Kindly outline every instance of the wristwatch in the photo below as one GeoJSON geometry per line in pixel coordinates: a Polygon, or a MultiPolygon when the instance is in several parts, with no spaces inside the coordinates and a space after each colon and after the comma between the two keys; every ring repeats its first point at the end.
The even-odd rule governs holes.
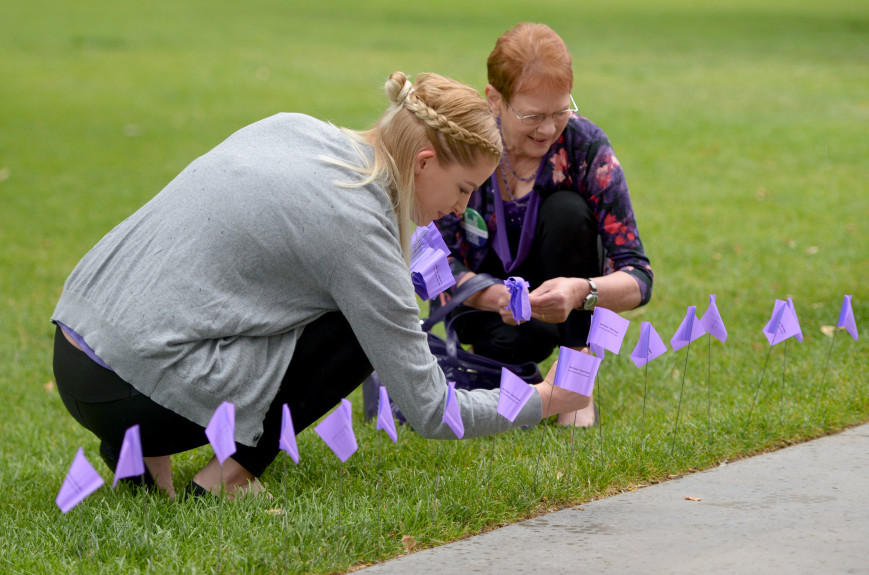
{"type": "Polygon", "coordinates": [[[584,278],[588,283],[590,287],[590,292],[585,298],[582,305],[582,310],[593,310],[597,303],[598,299],[598,293],[596,285],[592,279],[584,278]]]}

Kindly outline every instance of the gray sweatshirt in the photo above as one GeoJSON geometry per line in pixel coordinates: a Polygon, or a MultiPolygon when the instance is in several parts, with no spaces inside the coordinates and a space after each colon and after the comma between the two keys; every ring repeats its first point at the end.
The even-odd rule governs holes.
{"type": "MultiPolygon", "coordinates": [[[[401,252],[396,219],[386,193],[378,183],[350,189],[336,184],[359,181],[361,175],[324,160],[325,155],[357,166],[361,161],[349,137],[332,125],[298,114],[278,114],[242,129],[192,163],[149,202],[111,231],[81,260],[68,279],[52,318],[75,330],[118,375],[152,400],[204,427],[222,400],[236,405],[236,441],[254,446],[262,433],[262,421],[286,371],[305,326],[327,312],[340,310],[347,318],[362,347],[398,407],[421,435],[433,438],[455,438],[442,418],[448,387],[417,320],[419,312],[407,266],[401,252]]],[[[468,438],[541,421],[541,399],[536,393],[512,424],[496,413],[498,391],[458,391],[457,397],[468,438]]]]}

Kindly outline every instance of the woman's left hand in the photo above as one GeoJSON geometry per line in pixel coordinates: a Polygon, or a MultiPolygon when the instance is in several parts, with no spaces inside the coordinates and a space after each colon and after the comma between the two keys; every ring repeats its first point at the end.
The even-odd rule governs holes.
{"type": "Polygon", "coordinates": [[[572,278],[561,277],[547,280],[529,294],[529,301],[532,311],[532,317],[550,323],[562,323],[566,320],[571,311],[577,308],[586,294],[583,290],[588,291],[588,283],[579,278],[572,278]]]}

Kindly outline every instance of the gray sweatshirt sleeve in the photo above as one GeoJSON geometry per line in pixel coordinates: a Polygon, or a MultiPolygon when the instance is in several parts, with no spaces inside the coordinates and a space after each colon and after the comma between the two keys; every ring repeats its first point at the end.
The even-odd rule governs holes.
{"type": "MultiPolygon", "coordinates": [[[[448,389],[444,374],[429,350],[426,334],[420,328],[418,308],[409,272],[395,238],[384,229],[377,230],[356,242],[339,258],[330,280],[330,290],[341,311],[347,318],[367,355],[393,400],[416,431],[425,438],[455,439],[454,433],[442,420],[448,389]]],[[[500,390],[457,390],[457,402],[460,407],[466,439],[502,432],[515,427],[538,424],[542,416],[541,398],[536,391],[512,424],[496,412],[500,390]]]]}

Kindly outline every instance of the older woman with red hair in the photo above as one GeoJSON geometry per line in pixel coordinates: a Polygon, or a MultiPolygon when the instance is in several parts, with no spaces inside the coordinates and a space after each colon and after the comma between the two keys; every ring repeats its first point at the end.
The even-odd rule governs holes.
{"type": "MultiPolygon", "coordinates": [[[[498,120],[504,151],[497,169],[473,196],[463,216],[450,215],[437,222],[451,253],[451,267],[459,286],[479,272],[502,278],[518,275],[530,283],[532,319],[517,325],[507,307],[509,296],[506,287],[498,283],[468,298],[464,305],[491,313],[464,314],[453,322],[462,343],[471,344],[476,353],[508,363],[545,360],[559,345],[586,350],[591,313],[596,305],[618,312],[644,305],[651,297],[653,274],[639,236],[624,173],[604,131],[579,113],[572,95],[573,83],[572,58],[564,42],[549,26],[522,22],[499,37],[488,61],[487,103],[498,120]]],[[[559,416],[559,424],[585,426],[594,424],[594,406],[559,416]]]]}

